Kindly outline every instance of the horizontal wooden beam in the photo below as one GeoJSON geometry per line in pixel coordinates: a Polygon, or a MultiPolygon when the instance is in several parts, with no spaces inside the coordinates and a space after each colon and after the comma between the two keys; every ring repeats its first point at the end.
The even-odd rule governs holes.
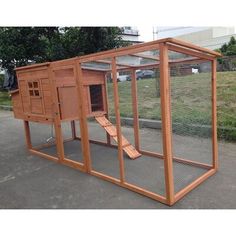
{"type": "Polygon", "coordinates": [[[198,58],[203,59],[210,60],[210,61],[214,60],[215,57],[211,55],[206,54],[202,52],[195,51],[191,49],[185,48],[177,45],[169,44],[168,42],[167,46],[168,44],[168,50],[169,50],[180,53],[193,56],[198,58]]]}
{"type": "MultiPolygon", "coordinates": [[[[117,66],[128,67],[132,68],[134,66],[126,64],[122,63],[116,63],[117,66]]],[[[111,61],[103,60],[98,60],[94,61],[97,62],[107,64],[111,64],[111,61]]]]}
{"type": "Polygon", "coordinates": [[[137,44],[139,45],[133,45],[129,47],[125,47],[102,52],[91,54],[90,54],[86,56],[78,57],[79,62],[81,63],[85,62],[89,62],[98,60],[105,59],[113,57],[125,56],[126,55],[133,54],[149,50],[155,50],[159,49],[159,45],[156,41],[152,41],[154,42],[144,43],[143,45],[137,44]]]}
{"type": "Polygon", "coordinates": [[[183,197],[188,193],[194,189],[208,178],[216,173],[216,170],[212,169],[210,170],[209,170],[204,174],[198,178],[190,184],[175,194],[175,199],[174,203],[181,199],[183,197]]]}
{"type": "Polygon", "coordinates": [[[130,54],[130,56],[139,57],[140,59],[140,57],[145,59],[149,59],[157,61],[159,60],[159,57],[152,56],[140,54],[130,54]]]}
{"type": "Polygon", "coordinates": [[[198,46],[191,43],[187,42],[177,39],[173,38],[169,38],[167,42],[171,42],[171,43],[185,47],[196,50],[197,51],[198,51],[212,55],[216,57],[218,57],[222,56],[221,54],[212,50],[198,46]]]}

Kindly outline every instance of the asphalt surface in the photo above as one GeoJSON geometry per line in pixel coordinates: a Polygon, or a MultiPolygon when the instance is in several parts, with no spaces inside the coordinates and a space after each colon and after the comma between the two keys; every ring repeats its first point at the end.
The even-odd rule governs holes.
{"type": "MultiPolygon", "coordinates": [[[[68,167],[47,160],[31,154],[26,150],[23,128],[23,121],[14,119],[12,113],[7,111],[0,111],[0,209],[7,209],[59,209],[63,208],[84,209],[103,209],[107,208],[118,209],[138,209],[142,208],[165,209],[216,209],[220,208],[227,209],[236,209],[236,143],[219,142],[219,159],[220,167],[218,172],[183,198],[173,206],[169,207],[146,197],[97,178],[68,167]]],[[[135,160],[131,160],[125,155],[126,181],[135,184],[160,194],[165,193],[163,160],[143,156],[135,160]]],[[[194,160],[210,163],[211,157],[211,151],[210,140],[174,135],[173,142],[175,155],[194,160]]],[[[117,150],[93,144],[91,148],[92,168],[115,177],[119,177],[119,164],[117,160],[117,150]]],[[[202,169],[180,164],[174,162],[175,192],[177,192],[206,171],[202,169]]],[[[141,139],[141,144],[146,150],[162,152],[160,131],[148,129],[140,129],[141,139]]],[[[44,125],[32,124],[32,140],[34,145],[44,142],[51,136],[51,127],[44,125]]],[[[65,153],[70,159],[82,161],[80,142],[74,141],[65,143],[65,153]]],[[[94,123],[89,123],[90,137],[105,141],[104,131],[94,123]]],[[[133,136],[132,129],[123,126],[122,132],[133,144],[133,136]]],[[[63,127],[64,133],[64,138],[70,137],[69,125],[65,123],[63,127]]],[[[55,148],[51,147],[43,150],[47,153],[56,153],[55,148]]]]}

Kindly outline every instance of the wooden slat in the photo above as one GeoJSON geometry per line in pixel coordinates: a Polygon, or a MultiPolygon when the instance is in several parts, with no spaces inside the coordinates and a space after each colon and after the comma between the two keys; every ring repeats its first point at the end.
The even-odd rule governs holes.
{"type": "MultiPolygon", "coordinates": [[[[105,116],[99,116],[95,117],[95,119],[106,131],[118,144],[118,140],[117,131],[115,127],[113,125],[109,120],[107,120],[105,116]]],[[[141,156],[141,155],[129,142],[122,134],[121,136],[121,146],[122,148],[131,159],[136,159],[136,158],[141,156]]]]}

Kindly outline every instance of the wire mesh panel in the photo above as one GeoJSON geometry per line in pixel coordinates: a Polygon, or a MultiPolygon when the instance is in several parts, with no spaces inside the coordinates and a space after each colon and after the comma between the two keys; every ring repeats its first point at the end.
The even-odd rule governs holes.
{"type": "Polygon", "coordinates": [[[64,143],[64,150],[65,158],[70,160],[83,163],[85,161],[83,160],[82,147],[81,140],[74,139],[77,137],[80,137],[80,132],[79,121],[77,121],[78,125],[75,123],[68,121],[70,122],[63,122],[62,124],[62,128],[64,143]]]}
{"type": "Polygon", "coordinates": [[[151,70],[140,70],[136,73],[137,79],[138,109],[139,116],[140,134],[140,148],[144,150],[152,152],[156,152],[162,154],[163,150],[162,149],[162,132],[161,111],[160,88],[160,75],[159,68],[151,70]],[[145,73],[149,73],[152,71],[153,75],[149,78],[145,78],[145,73]],[[143,77],[138,77],[143,73],[144,73],[143,77]]]}
{"type": "MultiPolygon", "coordinates": [[[[118,85],[119,95],[119,103],[121,119],[121,124],[122,136],[128,141],[127,145],[131,145],[141,155],[134,159],[129,155],[127,154],[125,149],[123,148],[125,172],[125,181],[151,192],[165,196],[164,167],[163,160],[143,153],[142,150],[147,152],[158,153],[158,154],[162,153],[161,121],[160,104],[159,70],[155,69],[154,70],[152,65],[150,68],[135,70],[131,68],[126,71],[119,72],[118,77],[127,76],[127,79],[119,81],[118,85]]],[[[141,52],[133,56],[117,58],[119,63],[128,63],[134,65],[140,65],[145,66],[157,63],[157,51],[141,52]],[[147,59],[150,57],[156,59],[147,59]]]]}
{"type": "MultiPolygon", "coordinates": [[[[211,77],[211,66],[210,62],[198,62],[200,63],[184,64],[175,64],[170,67],[171,101],[172,127],[172,134],[173,156],[185,160],[189,160],[193,162],[202,163],[208,165],[212,165],[212,120],[211,77]]],[[[206,169],[181,163],[174,162],[173,168],[174,174],[175,191],[177,192],[203,174],[207,171],[206,169]]],[[[189,58],[190,56],[178,53],[171,52],[169,56],[171,62],[174,58],[189,58]]]]}
{"type": "MultiPolygon", "coordinates": [[[[92,112],[101,112],[100,114],[96,114],[92,117],[89,118],[88,126],[89,130],[89,139],[95,140],[99,142],[95,143],[90,143],[91,161],[92,169],[99,172],[109,176],[114,177],[119,179],[119,169],[118,152],[117,148],[112,147],[110,144],[115,145],[117,144],[110,135],[115,135],[116,131],[116,120],[114,116],[114,112],[115,108],[114,102],[113,85],[111,75],[104,75],[105,84],[102,91],[102,85],[91,85],[89,93],[90,93],[91,108],[92,112]],[[108,114],[112,116],[110,118],[108,114]],[[106,82],[108,84],[106,87],[106,82]],[[101,144],[102,142],[105,146],[101,144]]],[[[104,60],[110,63],[109,59],[104,60]]]]}
{"type": "Polygon", "coordinates": [[[31,137],[32,146],[36,148],[40,148],[40,151],[44,153],[52,155],[56,157],[57,157],[56,142],[55,132],[54,125],[52,124],[47,124],[32,122],[29,123],[30,127],[31,137]]]}

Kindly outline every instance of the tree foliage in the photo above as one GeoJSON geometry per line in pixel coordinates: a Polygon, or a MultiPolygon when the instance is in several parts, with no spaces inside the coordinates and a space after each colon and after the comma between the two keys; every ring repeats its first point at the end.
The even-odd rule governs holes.
{"type": "Polygon", "coordinates": [[[17,66],[21,66],[33,63],[58,60],[100,51],[119,47],[125,45],[121,38],[121,30],[117,27],[63,27],[65,28],[57,27],[2,27],[0,30],[0,66],[11,71],[17,66]]]}
{"type": "Polygon", "coordinates": [[[229,39],[231,40],[227,43],[223,44],[221,48],[220,47],[220,51],[223,55],[228,56],[236,55],[236,40],[233,36],[229,39]]]}

